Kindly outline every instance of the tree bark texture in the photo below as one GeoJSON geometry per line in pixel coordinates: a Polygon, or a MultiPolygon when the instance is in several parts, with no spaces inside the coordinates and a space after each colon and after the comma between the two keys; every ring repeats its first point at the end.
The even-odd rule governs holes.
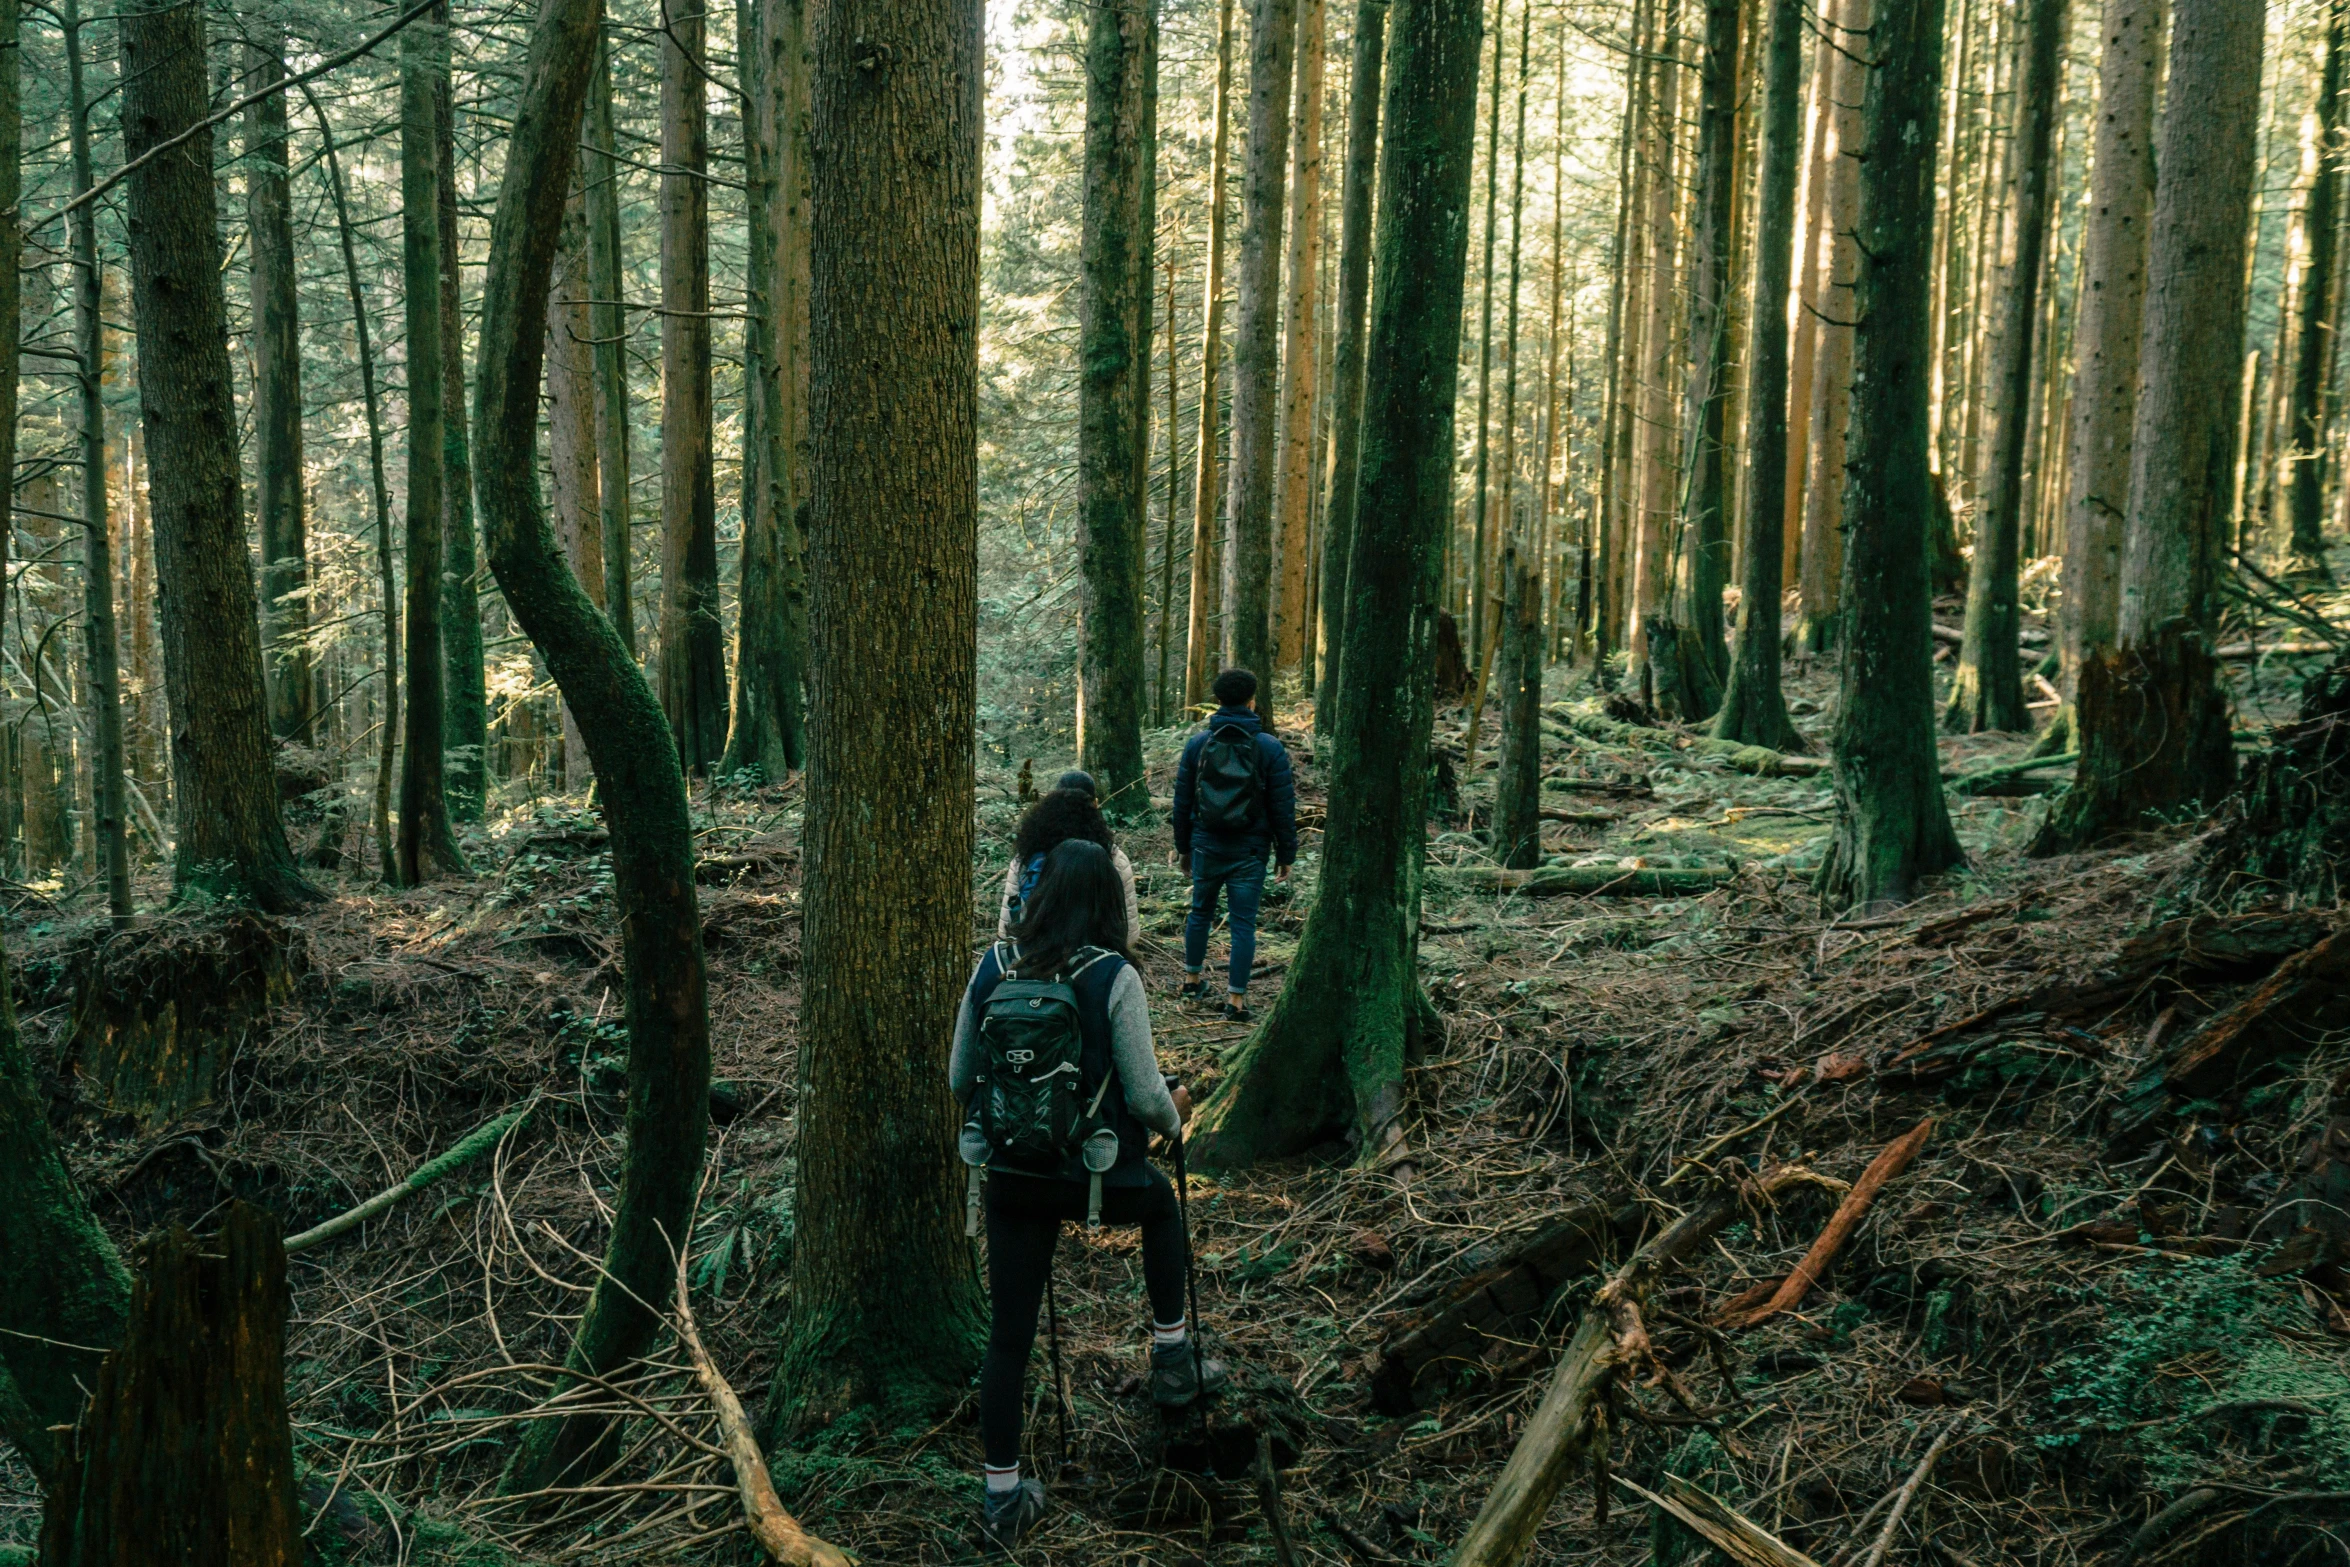
{"type": "MultiPolygon", "coordinates": [[[[1717,681],[1727,673],[1721,598],[1730,572],[1730,518],[1735,491],[1727,421],[1732,393],[1731,308],[1736,281],[1732,255],[1737,195],[1735,158],[1741,0],[1706,0],[1697,173],[1697,221],[1689,274],[1689,384],[1684,416],[1688,432],[1687,508],[1680,546],[1684,587],[1680,625],[1717,681]]],[[[1691,722],[1711,716],[1711,711],[1686,713],[1691,722]]]]}
{"type": "MultiPolygon", "coordinates": [[[[263,635],[272,732],[279,740],[310,744],[317,694],[308,643],[308,566],[306,541],[297,268],[288,177],[286,97],[281,91],[259,100],[245,112],[246,209],[249,230],[253,365],[252,411],[256,466],[256,503],[261,547],[263,635]]],[[[273,46],[249,42],[245,47],[246,91],[252,93],[284,79],[284,63],[273,46]]]]}
{"type": "Polygon", "coordinates": [[[1854,361],[1855,280],[1862,258],[1854,242],[1862,174],[1863,95],[1870,73],[1865,60],[1882,57],[1874,52],[1870,0],[1843,0],[1839,24],[1823,40],[1821,112],[1826,127],[1819,171],[1824,177],[1814,355],[1811,368],[1805,485],[1801,510],[1799,647],[1814,653],[1834,645],[1846,539],[1842,510],[1846,494],[1848,429],[1854,361]]]}
{"type": "Polygon", "coordinates": [[[1251,669],[1269,682],[1274,671],[1271,614],[1272,515],[1279,383],[1280,276],[1285,218],[1284,185],[1289,139],[1298,0],[1251,0],[1249,137],[1243,184],[1243,226],[1239,250],[1233,364],[1230,471],[1227,485],[1223,605],[1224,663],[1251,669]]]}
{"type": "Polygon", "coordinates": [[[1870,906],[1909,900],[1921,880],[1964,862],[1941,787],[1932,687],[1931,598],[1926,540],[1933,481],[1930,465],[1931,276],[1944,0],[1878,0],[1869,37],[1857,223],[1853,383],[1868,390],[1854,405],[1842,512],[1847,530],[1843,614],[1846,637],[1833,749],[1839,819],[1819,880],[1822,892],[1837,902],[1870,906]]]}
{"type": "MultiPolygon", "coordinates": [[[[574,710],[598,715],[584,735],[611,837],[628,1043],[627,1152],[602,1267],[567,1358],[573,1369],[601,1376],[642,1355],[663,1323],[658,1303],[675,1287],[674,1238],[685,1235],[703,1162],[708,1113],[709,1033],[706,984],[686,791],[666,717],[618,633],[570,571],[541,499],[535,459],[548,292],[598,39],[599,0],[544,0],[531,35],[520,100],[492,227],[482,307],[474,428],[479,445],[478,492],[491,568],[512,611],[574,710]]],[[[541,1489],[584,1464],[602,1434],[601,1421],[553,1418],[532,1426],[509,1465],[504,1485],[515,1492],[541,1489]]]]}
{"type": "Polygon", "coordinates": [[[605,580],[600,602],[632,655],[637,643],[632,598],[632,519],[629,385],[625,355],[625,318],[621,305],[623,280],[618,193],[621,167],[616,158],[608,46],[599,46],[588,107],[588,143],[597,155],[583,166],[582,181],[588,210],[591,290],[590,322],[594,342],[599,498],[605,580]]]}
{"type": "Polygon", "coordinates": [[[1451,526],[1454,422],[1481,41],[1480,0],[1395,0],[1389,24],[1390,65],[1383,115],[1387,148],[1380,162],[1355,559],[1348,578],[1347,628],[1321,881],[1286,988],[1203,1111],[1194,1135],[1201,1163],[1232,1167],[1302,1148],[1333,1131],[1349,1132],[1370,1152],[1394,1132],[1405,1060],[1418,1038],[1424,1004],[1417,985],[1416,930],[1444,540],[1451,526]]]}
{"type": "MultiPolygon", "coordinates": [[[[1469,639],[1465,653],[1473,679],[1481,679],[1487,667],[1483,653],[1492,631],[1486,575],[1492,531],[1491,404],[1494,330],[1493,319],[1498,231],[1501,115],[1504,86],[1507,0],[1495,0],[1490,79],[1488,83],[1484,206],[1478,339],[1478,382],[1469,539],[1471,553],[1466,572],[1469,639]]],[[[1481,701],[1481,693],[1471,693],[1471,704],[1481,701]]]]}
{"type": "Polygon", "coordinates": [[[2026,437],[2035,410],[2033,341],[2040,334],[2040,291],[2056,182],[2061,174],[2050,154],[2069,11],[2066,0],[2028,0],[2015,128],[2009,143],[2001,240],[1998,310],[1989,381],[1993,427],[1982,464],[1964,632],[1943,722],[1954,732],[2030,731],[2020,648],[2020,567],[2026,494],[2023,479],[2026,437]]]}
{"type": "Polygon", "coordinates": [[[1309,546],[1314,511],[1314,434],[1318,425],[1319,339],[1322,234],[1323,92],[1327,0],[1298,0],[1298,36],[1291,150],[1281,389],[1278,417],[1274,509],[1277,568],[1275,654],[1278,667],[1311,676],[1312,642],[1309,546]]]}
{"type": "Polygon", "coordinates": [[[1121,816],[1148,807],[1141,740],[1146,688],[1144,661],[1144,585],[1147,556],[1147,476],[1138,459],[1150,416],[1137,369],[1149,353],[1144,310],[1150,284],[1145,202],[1150,136],[1147,66],[1157,0],[1107,0],[1089,10],[1079,304],[1080,346],[1078,488],[1081,600],[1078,725],[1079,765],[1094,775],[1105,808],[1121,816]]]}
{"type": "Polygon", "coordinates": [[[672,13],[660,47],[662,164],[660,210],[662,397],[661,423],[662,591],[659,644],[661,692],[685,771],[703,776],[723,762],[728,723],[728,684],[720,606],[714,488],[712,342],[707,174],[709,162],[704,14],[698,11],[672,13]]]}
{"type": "Polygon", "coordinates": [[[1226,496],[1219,478],[1219,411],[1224,305],[1223,297],[1232,67],[1233,0],[1218,0],[1217,73],[1212,115],[1206,281],[1203,290],[1203,319],[1196,471],[1193,490],[1194,513],[1183,704],[1190,709],[1206,701],[1220,635],[1218,608],[1223,579],[1218,508],[1226,496]]]}
{"type": "Polygon", "coordinates": [[[1789,323],[1787,307],[1794,256],[1797,175],[1801,136],[1802,0],[1772,0],[1763,74],[1759,205],[1748,354],[1747,445],[1749,467],[1735,652],[1721,709],[1712,730],[1713,736],[1788,752],[1806,749],[1786,711],[1781,686],[1781,618],[1786,510],[1782,502],[1789,456],[1789,323]]]}
{"type": "Polygon", "coordinates": [[[1647,666],[1647,620],[1666,610],[1670,579],[1667,532],[1679,505],[1674,324],[1678,311],[1677,149],[1680,93],[1677,33],[1681,0],[1661,0],[1658,53],[1650,68],[1653,83],[1645,139],[1649,174],[1644,187],[1645,209],[1635,216],[1646,234],[1641,335],[1634,371],[1631,479],[1633,497],[1624,552],[1628,566],[1625,635],[1634,672],[1647,666]]]}
{"type": "Polygon", "coordinates": [[[907,1418],[927,1420],[962,1396],[978,1352],[982,1309],[960,1224],[945,1053],[968,970],[973,846],[982,20],[978,0],[836,0],[811,10],[813,166],[811,338],[811,750],[804,845],[806,889],[799,1114],[835,1132],[802,1145],[790,1315],[768,1410],[779,1427],[803,1427],[855,1412],[884,1430],[907,1418]]]}
{"type": "Polygon", "coordinates": [[[1540,865],[1542,850],[1540,824],[1540,758],[1543,661],[1542,657],[1541,576],[1533,551],[1521,544],[1504,549],[1502,564],[1504,595],[1502,622],[1498,633],[1497,700],[1500,707],[1501,736],[1493,835],[1493,852],[1502,867],[1524,869],[1540,865]]]}
{"type": "Polygon", "coordinates": [[[399,794],[398,880],[412,887],[465,868],[453,836],[445,788],[445,725],[441,603],[446,465],[444,413],[446,389],[442,327],[436,82],[447,67],[447,25],[441,8],[412,23],[401,37],[401,126],[402,242],[409,410],[405,534],[406,558],[404,643],[407,705],[399,794]]]}
{"type": "MultiPolygon", "coordinates": [[[[298,873],[288,848],[275,783],[253,575],[244,539],[242,484],[232,397],[210,131],[200,130],[131,172],[126,182],[142,419],[147,443],[166,684],[172,713],[177,892],[242,897],[272,912],[292,910],[320,896],[298,873]]],[[[208,113],[203,14],[194,7],[140,7],[118,13],[123,57],[121,123],[127,160],[197,127],[208,113]]]]}
{"type": "Polygon", "coordinates": [[[2122,526],[2128,494],[2132,426],[2146,289],[2146,256],[2155,185],[2153,134],[2166,0],[2109,0],[2101,19],[2102,56],[2091,166],[2091,187],[2082,240],[2083,302],[2074,337],[2076,376],[2070,411],[2061,629],[2065,696],[2072,701],[2083,659],[2111,648],[2117,633],[2122,526]]]}
{"type": "Polygon", "coordinates": [[[479,569],[470,444],[465,403],[465,375],[454,125],[455,107],[450,58],[445,51],[434,81],[440,259],[440,309],[443,386],[442,624],[445,796],[453,820],[478,822],[484,817],[488,788],[487,694],[478,579],[479,569]]]}
{"type": "Polygon", "coordinates": [[[2120,586],[2120,615],[2114,651],[2083,663],[2076,707],[2081,757],[2073,786],[2054,809],[2035,847],[2044,852],[2086,844],[2224,796],[2235,777],[2229,715],[2211,649],[2236,437],[2237,389],[2247,282],[2242,242],[2252,205],[2264,24],[2261,9],[2235,0],[2177,0],[2171,28],[2167,102],[2196,105],[2194,114],[2166,114],[2161,127],[2152,225],[2120,586]]]}
{"type": "MultiPolygon", "coordinates": [[[[592,599],[599,599],[604,582],[589,301],[591,292],[584,194],[575,187],[566,201],[547,306],[546,411],[550,495],[556,532],[571,568],[592,599]]],[[[590,771],[577,716],[565,702],[561,715],[561,776],[565,789],[583,789],[590,771]]]]}
{"type": "Polygon", "coordinates": [[[2329,417],[2327,371],[2335,353],[2335,325],[2339,306],[2340,224],[2346,155],[2342,143],[2346,5],[2336,0],[2329,6],[2316,109],[2317,168],[2308,196],[2305,223],[2308,245],[2290,408],[2290,447],[2287,487],[2291,553],[2296,569],[2311,575],[2331,576],[2324,560],[2323,516],[2329,417]]]}
{"type": "Polygon", "coordinates": [[[1315,707],[1317,735],[1333,734],[1339,707],[1337,687],[1343,668],[1344,616],[1357,513],[1373,214],[1388,0],[1358,0],[1352,37],[1347,144],[1341,189],[1340,243],[1336,283],[1336,329],[1332,383],[1330,482],[1323,529],[1320,629],[1323,659],[1315,707]]]}

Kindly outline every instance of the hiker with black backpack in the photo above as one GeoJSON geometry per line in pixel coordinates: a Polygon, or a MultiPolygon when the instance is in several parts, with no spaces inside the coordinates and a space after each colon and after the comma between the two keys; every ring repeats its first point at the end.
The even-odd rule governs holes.
{"type": "Polygon", "coordinates": [[[1200,1354],[1184,1304],[1189,1245],[1174,1189],[1148,1158],[1149,1132],[1178,1143],[1191,1110],[1188,1095],[1159,1075],[1146,996],[1131,955],[1122,883],[1108,851],[1086,839],[1069,839],[1048,852],[1011,941],[992,944],[977,966],[957,1019],[949,1084],[968,1115],[959,1150],[970,1171],[966,1229],[976,1234],[984,1209],[992,1321],[978,1398],[986,1474],[982,1530],[1008,1550],[1044,1512],[1043,1484],[1020,1473],[1023,1384],[1060,1229],[1067,1220],[1140,1227],[1145,1291],[1151,1311],[1150,1394],[1162,1409],[1183,1409],[1223,1384],[1226,1368],[1200,1354]]]}
{"type": "Polygon", "coordinates": [[[1183,999],[1205,1002],[1210,992],[1203,971],[1219,893],[1224,897],[1231,945],[1223,1018],[1248,1021],[1246,993],[1255,951],[1257,922],[1268,857],[1275,862],[1277,879],[1287,880],[1297,851],[1294,773],[1285,747],[1266,730],[1256,710],[1258,678],[1246,668],[1228,668],[1217,675],[1210,688],[1220,705],[1182,752],[1174,788],[1172,826],[1176,859],[1192,879],[1191,905],[1185,928],[1183,999]]]}

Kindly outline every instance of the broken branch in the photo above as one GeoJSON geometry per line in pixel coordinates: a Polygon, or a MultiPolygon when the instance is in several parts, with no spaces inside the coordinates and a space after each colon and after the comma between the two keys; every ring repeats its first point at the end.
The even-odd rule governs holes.
{"type": "Polygon", "coordinates": [[[1929,1137],[1935,1123],[1929,1118],[1882,1150],[1848,1192],[1829,1221],[1799,1264],[1760,1305],[1727,1310],[1720,1317],[1724,1326],[1742,1330],[1799,1304],[1845,1244],[1883,1186],[1904,1170],[1929,1137]]]}

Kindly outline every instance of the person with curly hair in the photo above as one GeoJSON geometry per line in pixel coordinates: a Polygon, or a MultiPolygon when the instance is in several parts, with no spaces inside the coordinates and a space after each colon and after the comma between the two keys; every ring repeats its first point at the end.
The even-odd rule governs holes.
{"type": "Polygon", "coordinates": [[[1077,840],[1093,843],[1108,851],[1123,887],[1128,947],[1138,944],[1142,934],[1134,870],[1125,852],[1119,847],[1099,805],[1094,778],[1083,770],[1066,771],[1022,816],[1015,831],[1014,853],[1006,875],[997,931],[998,939],[1010,939],[1020,919],[1024,903],[1035,889],[1047,855],[1062,842],[1077,840]]]}

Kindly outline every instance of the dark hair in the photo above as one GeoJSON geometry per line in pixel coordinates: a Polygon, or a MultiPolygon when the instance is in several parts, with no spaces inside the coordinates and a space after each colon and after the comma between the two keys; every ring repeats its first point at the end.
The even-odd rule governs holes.
{"type": "Polygon", "coordinates": [[[1241,707],[1255,697],[1259,688],[1258,677],[1250,670],[1240,667],[1230,667],[1218,673],[1211,684],[1211,692],[1220,705],[1227,707],[1241,707]]]}
{"type": "Polygon", "coordinates": [[[1077,950],[1091,946],[1114,952],[1132,964],[1123,882],[1107,849],[1084,839],[1069,839],[1047,854],[1038,882],[1026,900],[1014,935],[1020,949],[1019,969],[1025,976],[1040,978],[1061,972],[1077,950]]]}
{"type": "Polygon", "coordinates": [[[1091,774],[1082,770],[1072,769],[1061,774],[1055,781],[1054,790],[1079,793],[1089,798],[1098,798],[1097,784],[1091,774]]]}
{"type": "Polygon", "coordinates": [[[1014,860],[1022,866],[1069,840],[1080,840],[1094,844],[1107,851],[1115,847],[1115,839],[1092,793],[1057,787],[1038,798],[1021,817],[1015,832],[1014,860]]]}

